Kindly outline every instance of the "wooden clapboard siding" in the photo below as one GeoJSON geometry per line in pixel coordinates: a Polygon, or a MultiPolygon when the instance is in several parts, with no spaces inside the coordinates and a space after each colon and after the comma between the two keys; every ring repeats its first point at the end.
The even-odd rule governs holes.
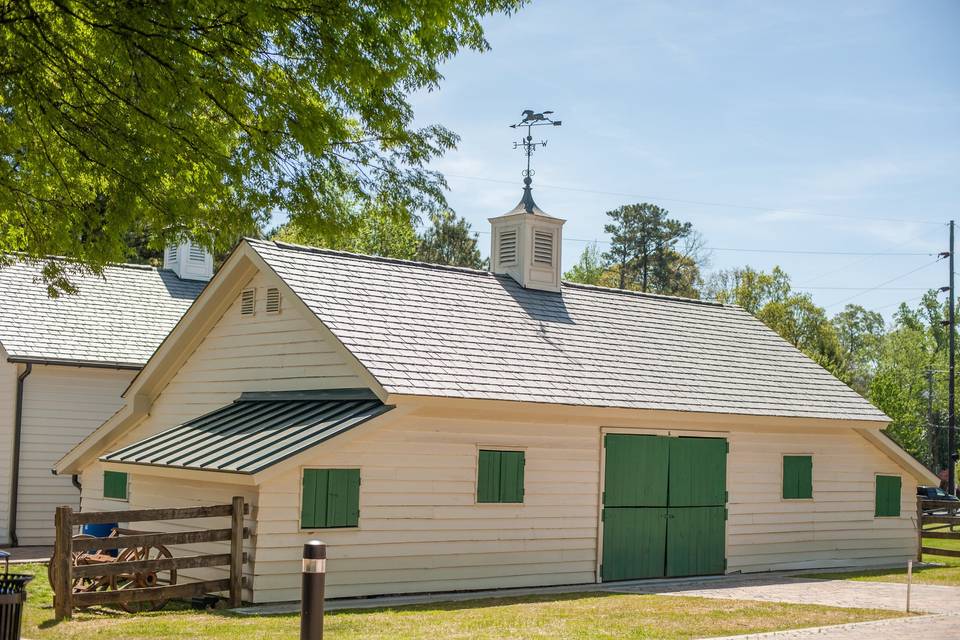
{"type": "Polygon", "coordinates": [[[258,272],[243,289],[256,288],[256,314],[251,317],[240,316],[240,293],[182,367],[173,376],[151,407],[149,415],[117,442],[111,443],[110,450],[179,424],[230,403],[244,391],[262,391],[365,387],[356,369],[336,346],[322,337],[312,323],[295,309],[290,300],[283,300],[280,314],[267,314],[265,310],[266,287],[277,286],[278,281],[272,276],[258,272]]]}
{"type": "Polygon", "coordinates": [[[360,528],[299,531],[300,495],[300,469],[294,469],[260,486],[255,589],[258,602],[296,599],[301,543],[313,536],[328,542],[328,593],[333,597],[385,593],[593,582],[596,553],[596,503],[599,486],[598,430],[584,425],[541,425],[508,421],[463,423],[455,420],[411,417],[327,453],[320,447],[308,466],[355,466],[361,468],[360,528]],[[525,495],[523,504],[476,504],[477,458],[479,446],[521,450],[525,452],[525,495]]]}
{"type": "MultiPolygon", "coordinates": [[[[425,417],[414,414],[397,423],[329,451],[318,449],[307,466],[359,466],[362,472],[359,529],[299,531],[299,469],[271,479],[260,487],[255,588],[257,602],[296,599],[301,543],[314,536],[329,543],[328,585],[332,596],[591,582],[595,580],[601,425],[566,421],[529,423],[521,420],[425,417]],[[526,482],[524,505],[475,504],[476,450],[483,445],[525,450],[526,482]]],[[[728,437],[731,447],[728,462],[729,515],[726,544],[729,571],[763,571],[794,568],[873,565],[904,561],[915,554],[916,534],[910,516],[915,482],[891,460],[852,430],[812,428],[798,433],[747,429],[701,434],[728,437]],[[814,500],[782,500],[781,469],[783,453],[813,454],[814,500]],[[874,474],[891,473],[904,477],[901,518],[873,518],[874,474]]],[[[637,423],[637,428],[655,429],[657,425],[637,423]]]]}
{"type": "Polygon", "coordinates": [[[0,346],[0,545],[9,544],[9,518],[13,456],[14,426],[15,419],[16,383],[18,372],[18,366],[7,361],[7,352],[0,346]]]}
{"type": "Polygon", "coordinates": [[[54,540],[53,517],[55,508],[60,505],[80,506],[80,492],[72,485],[70,476],[55,476],[50,472],[55,462],[108,418],[121,406],[121,394],[134,375],[134,371],[60,366],[35,365],[24,387],[17,532],[21,545],[50,545],[54,540]]]}
{"type": "MultiPolygon", "coordinates": [[[[253,585],[244,597],[260,603],[298,599],[302,543],[316,537],[329,544],[328,591],[331,597],[394,593],[594,582],[597,558],[602,425],[599,420],[496,417],[480,418],[475,414],[441,417],[416,410],[394,422],[360,431],[353,438],[333,441],[309,454],[303,465],[361,469],[359,528],[300,530],[300,468],[291,468],[267,478],[256,490],[223,483],[180,480],[131,470],[130,508],[224,503],[241,491],[253,505],[253,535],[248,544],[252,564],[244,568],[253,585]],[[524,504],[476,504],[476,463],[479,447],[522,450],[526,461],[524,504]]],[[[762,428],[689,431],[693,418],[678,417],[668,430],[639,417],[633,427],[659,433],[726,437],[730,443],[727,483],[729,493],[726,550],[728,572],[886,564],[914,557],[916,540],[911,516],[915,483],[896,463],[851,429],[808,428],[791,432],[762,428]],[[813,455],[813,500],[782,500],[782,454],[800,453],[813,455]],[[902,517],[874,519],[874,475],[879,473],[903,476],[902,517]]],[[[102,466],[93,464],[84,475],[84,509],[125,508],[128,504],[96,499],[101,493],[102,466]]],[[[185,577],[207,579],[222,577],[216,569],[187,571],[185,577]]],[[[177,551],[210,553],[212,544],[177,551]]],[[[169,523],[169,530],[180,530],[184,523],[169,523]]]]}
{"type": "Polygon", "coordinates": [[[728,473],[730,492],[727,549],[728,571],[760,571],[814,567],[873,565],[904,561],[914,556],[916,547],[915,526],[911,518],[915,511],[915,481],[887,457],[852,430],[832,431],[811,430],[793,433],[735,432],[731,434],[728,473]],[[781,496],[782,454],[811,454],[813,458],[813,500],[784,500],[781,496]],[[903,477],[900,518],[874,518],[874,476],[879,473],[903,477]]]}

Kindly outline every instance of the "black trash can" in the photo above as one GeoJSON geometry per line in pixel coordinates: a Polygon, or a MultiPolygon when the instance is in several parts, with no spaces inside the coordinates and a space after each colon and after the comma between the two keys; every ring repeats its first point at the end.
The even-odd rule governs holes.
{"type": "Polygon", "coordinates": [[[0,640],[19,640],[23,607],[27,596],[26,585],[35,576],[28,574],[5,573],[0,575],[0,640]]]}

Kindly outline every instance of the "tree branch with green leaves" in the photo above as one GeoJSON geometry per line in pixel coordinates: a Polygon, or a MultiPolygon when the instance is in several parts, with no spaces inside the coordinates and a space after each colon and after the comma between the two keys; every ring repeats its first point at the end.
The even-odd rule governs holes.
{"type": "MultiPolygon", "coordinates": [[[[256,234],[276,210],[284,211],[299,228],[334,237],[356,222],[357,206],[384,210],[438,212],[446,208],[443,176],[429,169],[429,161],[455,146],[458,136],[440,125],[415,126],[410,94],[439,87],[439,65],[462,49],[487,50],[480,19],[489,14],[515,12],[524,0],[471,0],[282,2],[200,0],[190,3],[107,0],[25,0],[0,3],[0,198],[0,254],[17,253],[42,260],[47,255],[71,255],[80,269],[99,272],[105,263],[124,259],[128,234],[147,231],[155,248],[188,236],[215,250],[230,246],[242,235],[256,234]]],[[[53,292],[62,291],[65,275],[52,266],[47,283],[53,292]]]]}

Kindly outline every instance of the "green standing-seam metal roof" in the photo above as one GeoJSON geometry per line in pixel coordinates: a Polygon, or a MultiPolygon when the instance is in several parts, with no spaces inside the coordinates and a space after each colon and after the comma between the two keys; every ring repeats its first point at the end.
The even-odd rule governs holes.
{"type": "Polygon", "coordinates": [[[384,405],[369,389],[342,389],[338,390],[245,393],[231,404],[103,456],[100,461],[201,470],[253,474],[312,447],[390,410],[392,406],[384,405]]]}

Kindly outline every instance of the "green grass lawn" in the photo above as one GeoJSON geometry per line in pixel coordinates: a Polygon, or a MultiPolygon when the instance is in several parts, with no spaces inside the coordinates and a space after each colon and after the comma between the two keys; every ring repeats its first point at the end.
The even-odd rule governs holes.
{"type": "MultiPolygon", "coordinates": [[[[515,639],[654,638],[675,639],[727,635],[834,624],[903,616],[898,612],[668,596],[588,593],[484,600],[327,614],[325,637],[335,640],[344,639],[397,640],[445,638],[515,639]]],[[[37,574],[30,586],[22,637],[29,640],[109,638],[230,639],[295,639],[299,637],[299,616],[289,615],[261,617],[243,617],[224,612],[198,612],[180,607],[155,613],[133,615],[107,610],[78,611],[72,621],[54,624],[51,592],[43,565],[23,565],[17,571],[37,574]]]]}
{"type": "MultiPolygon", "coordinates": [[[[933,584],[951,586],[960,586],[960,558],[923,554],[923,561],[943,565],[934,567],[914,568],[913,577],[913,582],[920,584],[933,584]]],[[[892,569],[834,573],[820,573],[808,574],[804,577],[832,579],[842,579],[862,581],[893,582],[906,582],[907,576],[907,570],[905,565],[902,569],[892,569]]],[[[960,540],[942,539],[924,539],[924,546],[946,549],[960,550],[960,540]]]]}

